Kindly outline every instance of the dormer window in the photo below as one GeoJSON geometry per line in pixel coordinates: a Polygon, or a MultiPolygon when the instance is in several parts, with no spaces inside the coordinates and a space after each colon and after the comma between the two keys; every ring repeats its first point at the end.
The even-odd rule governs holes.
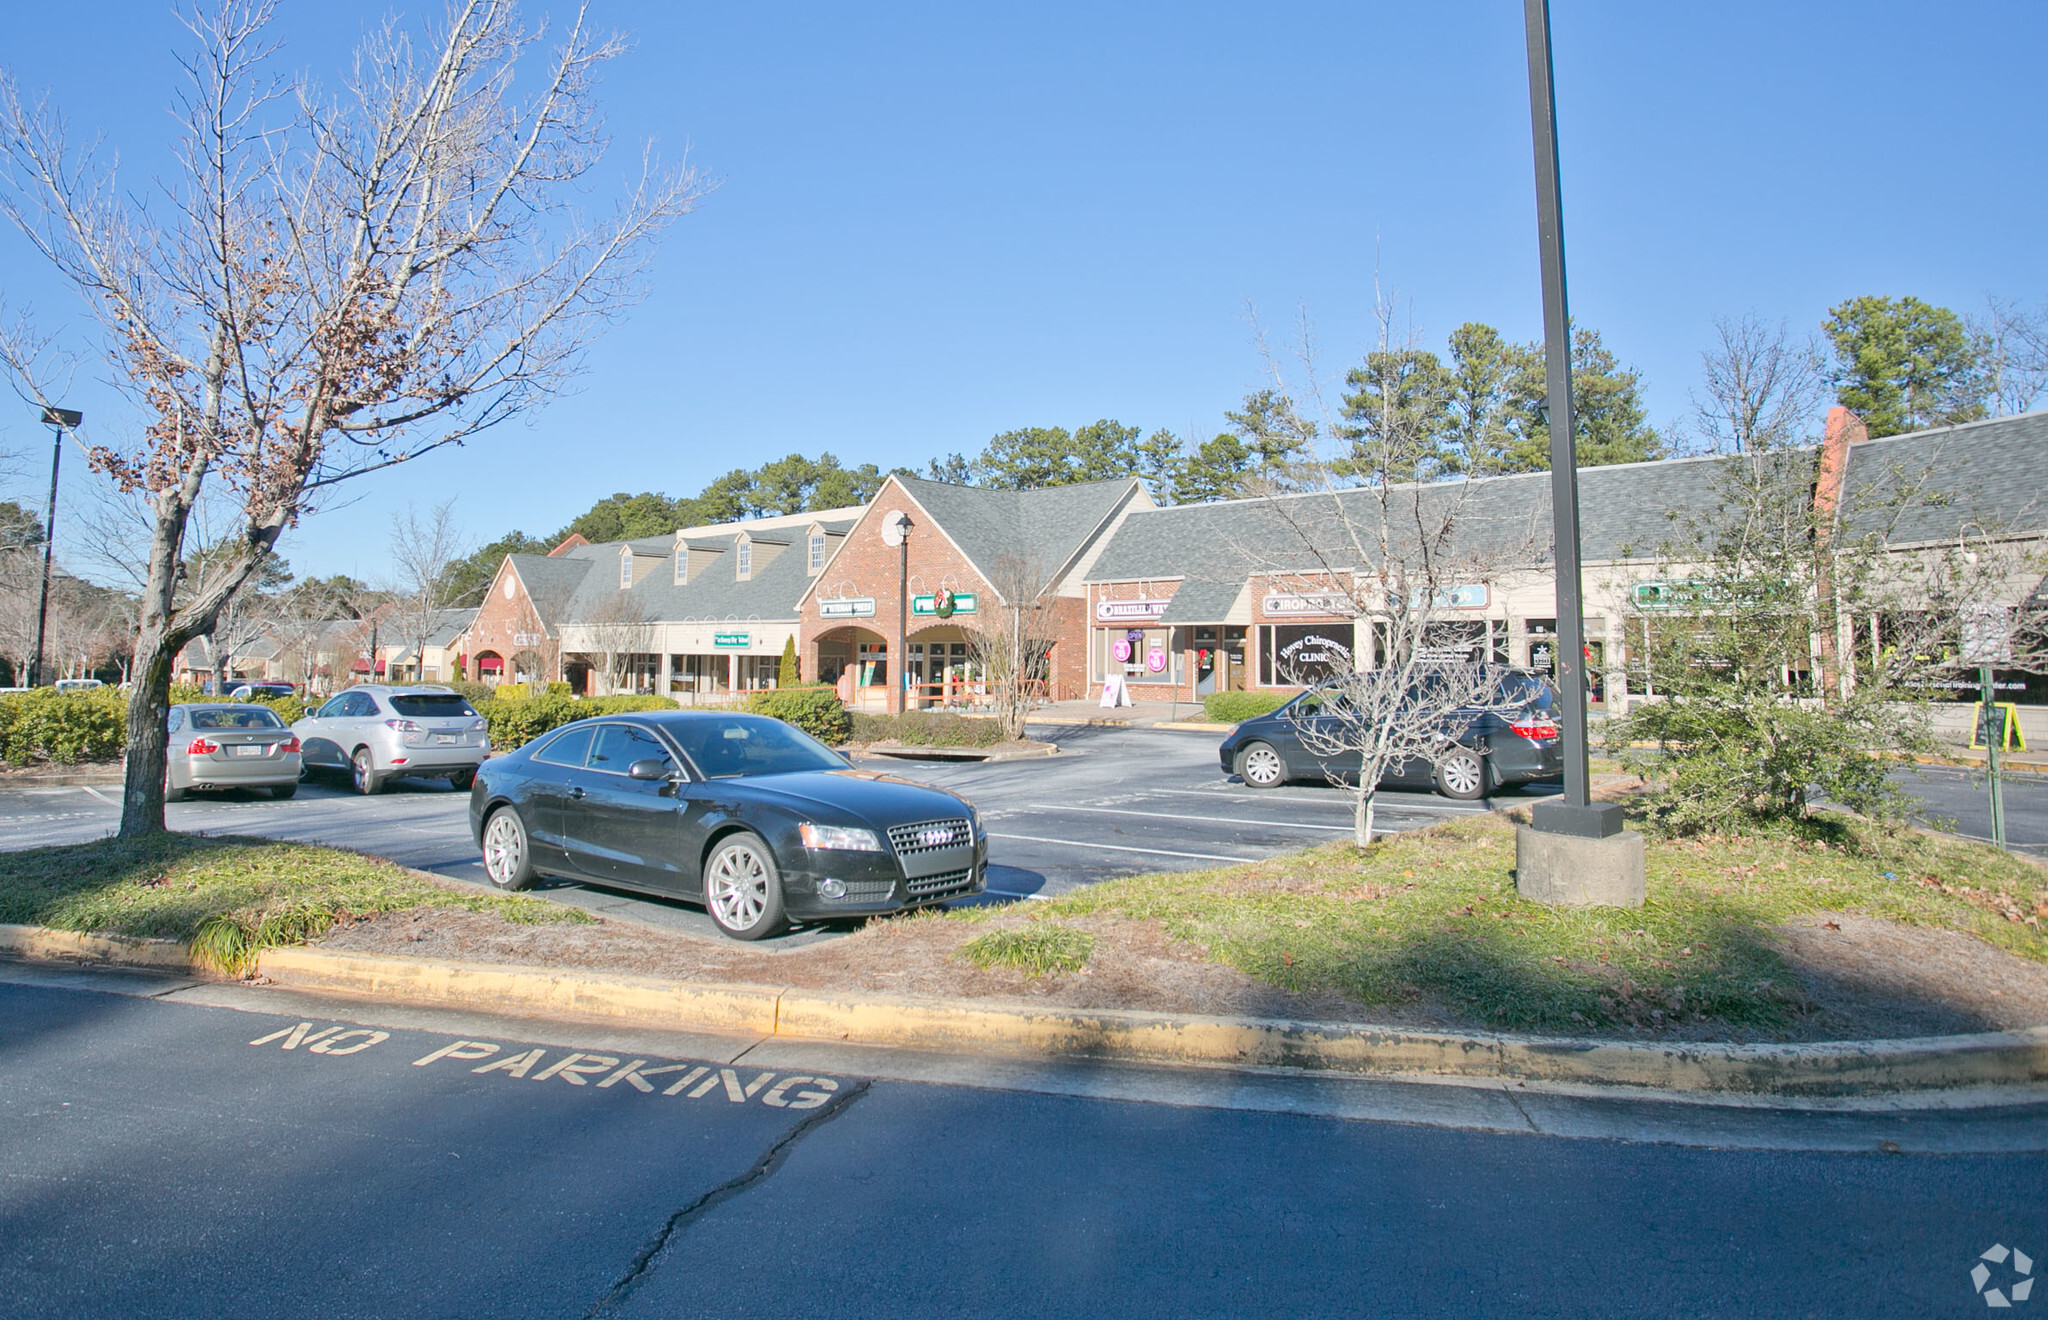
{"type": "Polygon", "coordinates": [[[808,538],[808,561],[809,571],[814,574],[822,570],[825,564],[826,536],[822,531],[813,531],[808,538]]]}
{"type": "Polygon", "coordinates": [[[620,571],[620,590],[629,589],[633,584],[633,557],[630,549],[626,549],[621,552],[620,571]]]}
{"type": "Polygon", "coordinates": [[[673,581],[676,586],[686,585],[688,580],[688,547],[683,541],[678,540],[675,547],[673,559],[673,581]]]}
{"type": "Polygon", "coordinates": [[[736,551],[736,572],[739,580],[750,580],[752,549],[751,542],[745,539],[740,539],[737,544],[736,551]]]}

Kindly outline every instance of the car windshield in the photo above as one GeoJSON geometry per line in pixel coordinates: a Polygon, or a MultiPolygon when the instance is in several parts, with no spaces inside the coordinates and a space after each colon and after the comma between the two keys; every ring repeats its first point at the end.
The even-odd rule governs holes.
{"type": "Polygon", "coordinates": [[[475,716],[476,712],[464,696],[456,693],[395,693],[388,698],[393,709],[400,715],[426,717],[448,717],[475,716]]]}
{"type": "Polygon", "coordinates": [[[283,727],[279,718],[269,707],[253,706],[245,709],[203,709],[190,711],[191,724],[194,729],[213,730],[244,729],[277,729],[283,727]]]}
{"type": "Polygon", "coordinates": [[[663,725],[704,776],[712,779],[845,769],[847,762],[818,741],[782,721],[761,717],[734,716],[724,717],[707,716],[663,725]]]}

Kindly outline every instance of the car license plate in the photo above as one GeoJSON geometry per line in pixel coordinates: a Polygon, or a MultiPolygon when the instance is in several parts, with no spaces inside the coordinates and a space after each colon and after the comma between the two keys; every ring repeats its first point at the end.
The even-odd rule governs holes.
{"type": "Polygon", "coordinates": [[[254,744],[236,745],[232,750],[234,756],[262,756],[267,750],[266,746],[254,744]]]}
{"type": "Polygon", "coordinates": [[[453,734],[443,733],[433,735],[432,741],[436,744],[454,744],[457,740],[457,735],[453,734]]]}

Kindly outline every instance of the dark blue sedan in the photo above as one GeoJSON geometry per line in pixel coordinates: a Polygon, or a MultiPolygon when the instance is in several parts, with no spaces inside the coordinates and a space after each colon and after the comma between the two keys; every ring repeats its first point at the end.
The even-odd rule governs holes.
{"type": "MultiPolygon", "coordinates": [[[[1459,711],[1446,721],[1454,735],[1434,761],[1419,759],[1391,767],[1381,781],[1386,786],[1431,788],[1448,797],[1469,800],[1483,798],[1496,789],[1561,777],[1562,745],[1554,715],[1552,690],[1542,678],[1524,671],[1503,670],[1496,681],[1496,700],[1486,707],[1459,711]]],[[[1306,691],[1276,711],[1241,722],[1219,746],[1220,767],[1253,788],[1276,788],[1295,779],[1339,783],[1357,780],[1356,756],[1331,754],[1327,749],[1349,737],[1345,720],[1323,709],[1334,698],[1328,689],[1306,691]],[[1318,738],[1317,724],[1329,724],[1330,732],[1318,738]]]]}
{"type": "Polygon", "coordinates": [[[774,718],[729,712],[677,711],[619,715],[570,723],[480,767],[471,792],[470,819],[491,882],[504,890],[524,889],[546,874],[701,902],[722,933],[745,941],[778,934],[793,923],[887,913],[978,893],[985,887],[987,837],[974,806],[951,793],[851,767],[842,756],[792,726],[774,718]]]}

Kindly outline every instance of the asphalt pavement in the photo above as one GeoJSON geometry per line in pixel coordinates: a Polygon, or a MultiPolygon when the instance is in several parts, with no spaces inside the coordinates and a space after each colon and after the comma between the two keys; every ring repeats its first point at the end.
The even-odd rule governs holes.
{"type": "MultiPolygon", "coordinates": [[[[1259,792],[1222,773],[1215,754],[1219,735],[1108,726],[1033,727],[1034,736],[1058,743],[1059,756],[985,763],[865,758],[861,766],[950,789],[977,803],[992,835],[987,902],[1013,902],[1056,895],[1103,879],[1151,871],[1197,869],[1268,857],[1309,844],[1347,837],[1352,831],[1349,794],[1319,783],[1259,792]]],[[[487,885],[467,819],[467,797],[438,780],[394,780],[375,798],[356,795],[336,776],[311,779],[287,802],[249,791],[196,798],[166,807],[167,823],[175,830],[214,834],[241,834],[349,847],[479,887],[487,885]]],[[[0,790],[0,851],[85,840],[111,833],[118,821],[118,789],[75,786],[0,790]]],[[[685,903],[546,880],[536,892],[600,913],[718,938],[702,910],[685,903]]],[[[1488,809],[1422,792],[1387,789],[1379,797],[1377,829],[1404,830],[1488,809]]],[[[848,927],[826,925],[785,937],[782,945],[839,937],[848,927]]]]}
{"type": "MultiPolygon", "coordinates": [[[[1943,1147],[1948,1114],[1819,1116],[1850,1148],[1727,1149],[1712,1140],[1586,1139],[1335,1117],[1312,1099],[1384,1082],[1183,1072],[1187,1102],[1095,1095],[1137,1072],[1098,1064],[1059,1084],[898,1080],[842,1048],[642,1034],[489,1019],[376,1021],[375,1012],[230,986],[107,994],[50,984],[57,972],[0,968],[0,1314],[49,1317],[237,1318],[925,1316],[1933,1316],[1983,1311],[1970,1271],[1996,1245],[1991,1285],[2011,1289],[2048,1249],[2048,1156],[2038,1109],[2008,1112],[2003,1145],[1943,1147]],[[239,1008],[185,1001],[181,995],[242,997],[239,1008]]],[[[1799,1117],[1753,1113],[1744,1132],[1799,1117]]],[[[1511,1116],[1538,1098],[1489,1097],[1511,1116]]]]}
{"type": "MultiPolygon", "coordinates": [[[[1920,803],[1917,817],[1921,823],[1985,841],[1991,841],[1988,777],[1984,769],[1920,766],[1896,772],[1893,778],[1920,803]]],[[[2048,857],[2048,774],[2032,771],[2001,774],[2008,848],[2048,857]]]]}

